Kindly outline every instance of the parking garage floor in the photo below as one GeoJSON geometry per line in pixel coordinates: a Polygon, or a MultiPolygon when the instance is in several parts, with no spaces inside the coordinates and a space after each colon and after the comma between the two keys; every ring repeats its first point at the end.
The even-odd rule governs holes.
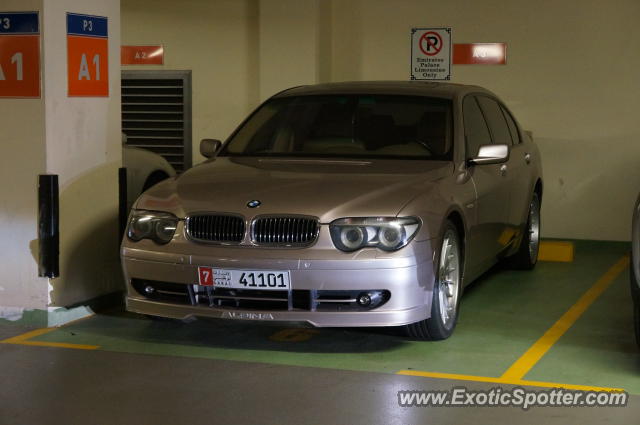
{"type": "Polygon", "coordinates": [[[575,242],[574,262],[540,262],[532,273],[496,268],[468,288],[463,298],[459,323],[453,338],[438,342],[411,341],[390,329],[314,329],[231,321],[199,320],[189,323],[153,320],[118,310],[102,313],[58,328],[34,329],[6,324],[0,326],[0,375],[4,384],[0,387],[0,423],[44,423],[94,423],[188,423],[350,423],[460,423],[473,418],[475,423],[506,422],[517,415],[519,423],[566,423],[567,418],[586,423],[634,423],[640,413],[640,357],[633,337],[627,243],[575,242]],[[624,389],[632,395],[627,407],[588,408],[495,408],[398,407],[398,390],[450,389],[459,385],[475,389],[514,386],[595,390],[624,389]]]}

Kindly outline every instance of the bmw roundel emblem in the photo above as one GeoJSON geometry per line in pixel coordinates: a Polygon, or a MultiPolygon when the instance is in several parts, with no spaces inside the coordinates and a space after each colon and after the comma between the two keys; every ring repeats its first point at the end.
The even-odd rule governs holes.
{"type": "Polygon", "coordinates": [[[257,200],[252,200],[248,202],[247,205],[250,208],[256,208],[260,206],[261,205],[261,201],[257,200]]]}

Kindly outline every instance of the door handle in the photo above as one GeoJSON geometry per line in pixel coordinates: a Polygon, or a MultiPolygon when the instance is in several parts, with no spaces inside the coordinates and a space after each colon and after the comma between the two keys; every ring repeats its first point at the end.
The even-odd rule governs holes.
{"type": "Polygon", "coordinates": [[[507,172],[508,167],[506,166],[508,165],[504,164],[500,167],[500,172],[502,176],[505,176],[507,172]]]}
{"type": "Polygon", "coordinates": [[[526,153],[524,156],[525,162],[528,164],[532,163],[531,162],[531,155],[530,153],[526,153]]]}

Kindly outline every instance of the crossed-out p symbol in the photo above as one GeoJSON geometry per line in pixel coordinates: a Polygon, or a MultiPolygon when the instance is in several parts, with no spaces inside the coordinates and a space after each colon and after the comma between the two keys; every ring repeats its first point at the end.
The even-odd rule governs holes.
{"type": "Polygon", "coordinates": [[[429,31],[423,34],[420,38],[419,43],[420,50],[426,55],[431,56],[438,54],[441,50],[443,46],[443,41],[440,35],[437,32],[429,31]]]}

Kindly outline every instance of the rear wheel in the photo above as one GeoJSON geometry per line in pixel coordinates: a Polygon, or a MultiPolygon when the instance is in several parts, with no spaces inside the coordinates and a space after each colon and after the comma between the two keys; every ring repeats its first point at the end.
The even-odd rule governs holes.
{"type": "Polygon", "coordinates": [[[516,269],[530,270],[534,268],[537,262],[539,250],[540,242],[541,216],[540,218],[540,198],[537,192],[534,192],[529,206],[529,210],[527,224],[518,252],[511,257],[511,263],[516,269]]]}
{"type": "Polygon", "coordinates": [[[457,229],[452,222],[447,221],[441,247],[436,279],[434,285],[430,318],[406,326],[407,333],[410,337],[428,340],[440,340],[448,338],[453,332],[457,322],[459,302],[462,289],[461,285],[462,269],[461,244],[457,229]]]}

